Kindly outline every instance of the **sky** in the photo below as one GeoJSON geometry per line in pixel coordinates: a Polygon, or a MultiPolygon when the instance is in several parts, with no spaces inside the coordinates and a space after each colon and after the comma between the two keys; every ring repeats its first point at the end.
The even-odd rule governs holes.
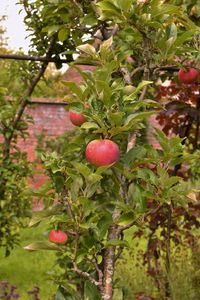
{"type": "Polygon", "coordinates": [[[25,38],[28,34],[26,31],[25,25],[23,23],[23,15],[21,12],[19,15],[20,5],[19,5],[14,4],[18,1],[14,0],[0,0],[0,15],[7,15],[7,19],[2,25],[6,28],[7,32],[5,36],[9,38],[8,41],[8,45],[10,49],[16,50],[20,48],[22,48],[26,54],[28,51],[29,41],[25,38]]]}

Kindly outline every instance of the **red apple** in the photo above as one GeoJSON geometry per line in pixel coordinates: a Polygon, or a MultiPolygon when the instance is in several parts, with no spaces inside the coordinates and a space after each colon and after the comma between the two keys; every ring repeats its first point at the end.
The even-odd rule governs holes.
{"type": "Polygon", "coordinates": [[[178,73],[178,77],[180,82],[188,84],[196,82],[198,80],[199,72],[199,71],[193,68],[191,68],[187,70],[183,69],[180,69],[178,73]]]}
{"type": "Polygon", "coordinates": [[[85,121],[86,120],[84,115],[82,114],[84,113],[78,113],[71,111],[70,110],[69,115],[70,119],[73,125],[77,126],[81,126],[85,121]]]}
{"type": "Polygon", "coordinates": [[[66,243],[68,239],[68,235],[64,232],[61,230],[51,230],[48,237],[50,242],[56,243],[59,244],[64,244],[66,243]]]}
{"type": "Polygon", "coordinates": [[[118,161],[119,159],[120,153],[118,145],[114,142],[108,139],[105,139],[101,140],[94,140],[88,143],[87,147],[85,152],[86,158],[90,163],[96,166],[104,166],[112,164],[118,161]]]}

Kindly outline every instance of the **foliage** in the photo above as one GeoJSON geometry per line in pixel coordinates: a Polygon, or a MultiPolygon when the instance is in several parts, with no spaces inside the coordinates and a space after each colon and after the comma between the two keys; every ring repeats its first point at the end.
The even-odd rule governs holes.
{"type": "MultiPolygon", "coordinates": [[[[199,4],[182,1],[161,1],[157,0],[143,1],[126,0],[78,1],[27,0],[22,2],[26,13],[25,22],[32,35],[32,48],[30,54],[44,55],[48,58],[64,56],[71,61],[71,66],[79,71],[84,81],[80,85],[70,82],[63,83],[71,90],[68,109],[83,113],[87,120],[73,135],[67,136],[63,146],[58,146],[59,151],[49,152],[45,150],[40,156],[50,180],[50,186],[43,190],[45,198],[51,194],[44,211],[36,213],[29,224],[33,227],[46,219],[50,228],[61,229],[68,233],[69,239],[66,245],[58,245],[47,242],[34,242],[24,248],[28,250],[47,249],[57,251],[57,263],[63,271],[56,276],[55,280],[59,286],[56,295],[56,299],[112,299],[115,286],[114,279],[115,264],[123,249],[131,247],[124,235],[124,231],[138,225],[137,235],[145,235],[146,231],[141,230],[141,226],[147,227],[148,250],[144,257],[150,262],[155,259],[159,271],[163,260],[166,268],[166,275],[164,279],[164,295],[160,291],[160,299],[171,296],[172,291],[170,281],[170,258],[172,241],[179,243],[178,234],[182,233],[180,225],[187,226],[191,216],[188,212],[194,200],[191,196],[193,188],[186,175],[181,177],[177,170],[189,160],[184,138],[185,134],[169,138],[160,130],[155,130],[155,136],[161,148],[155,149],[151,144],[137,144],[137,137],[151,115],[164,109],[169,109],[164,104],[155,101],[155,94],[159,81],[174,77],[174,72],[182,66],[189,66],[190,59],[196,66],[199,54],[199,4]],[[97,168],[87,162],[84,154],[86,145],[93,139],[111,139],[118,144],[121,153],[119,163],[97,168]],[[82,72],[76,64],[91,64],[96,67],[94,72],[82,72]],[[74,53],[79,57],[74,62],[74,53]],[[183,211],[186,215],[182,217],[183,211]]],[[[23,130],[23,112],[34,89],[47,67],[47,62],[41,66],[37,64],[31,64],[26,76],[29,87],[23,99],[10,105],[2,100],[2,108],[6,108],[0,124],[6,124],[2,131],[5,145],[2,153],[3,170],[12,156],[11,143],[23,130]]],[[[157,280],[154,267],[147,271],[157,280]]],[[[180,112],[176,109],[179,120],[180,112]]]]}
{"type": "MultiPolygon", "coordinates": [[[[186,13],[187,5],[181,5],[155,0],[142,3],[132,1],[104,0],[96,2],[66,2],[68,3],[46,1],[45,5],[39,1],[36,6],[29,0],[25,7],[35,9],[35,16],[27,18],[27,24],[32,27],[37,37],[48,39],[51,37],[58,38],[60,46],[57,50],[57,55],[61,54],[61,47],[65,45],[65,55],[75,53],[79,55],[73,66],[81,73],[84,82],[80,87],[70,82],[66,82],[73,94],[68,109],[83,113],[87,120],[74,136],[66,137],[65,144],[59,153],[43,153],[41,158],[52,181],[52,186],[58,203],[32,218],[31,225],[38,223],[44,219],[49,219],[50,227],[60,228],[68,233],[70,238],[66,246],[33,243],[25,248],[29,250],[40,248],[58,249],[58,262],[64,271],[64,275],[56,279],[60,286],[56,296],[74,299],[87,298],[112,299],[113,289],[112,283],[115,262],[119,256],[123,247],[130,247],[127,241],[123,236],[123,232],[131,226],[145,224],[151,228],[157,221],[160,226],[159,211],[164,212],[163,226],[168,226],[164,240],[159,249],[163,248],[163,257],[167,267],[167,277],[170,271],[170,243],[173,238],[171,217],[173,213],[187,208],[192,201],[188,195],[192,190],[191,186],[173,171],[188,158],[182,138],[174,137],[169,140],[161,131],[156,130],[156,137],[162,149],[156,150],[150,145],[137,145],[133,148],[126,145],[134,142],[131,138],[144,128],[144,121],[155,111],[162,108],[154,101],[157,78],[163,79],[174,72],[174,63],[177,70],[182,64],[186,57],[194,61],[198,59],[198,47],[195,43],[199,33],[198,21],[193,14],[194,23],[186,13]],[[86,162],[84,152],[89,141],[101,138],[111,139],[119,145],[121,153],[120,161],[114,165],[96,168],[86,162]],[[92,64],[96,66],[94,73],[82,72],[75,65],[79,63],[92,64]],[[39,32],[35,22],[37,17],[40,22],[46,17],[39,32]],[[136,87],[127,95],[127,85],[136,87]],[[93,40],[94,33],[97,39],[93,40]]],[[[168,277],[165,279],[166,295],[170,293],[168,277]]],[[[152,258],[153,246],[148,249],[148,255],[152,258]]],[[[175,226],[182,219],[179,215],[175,226]]],[[[42,50],[42,44],[38,50],[42,50]]]]}
{"type": "Polygon", "coordinates": [[[30,216],[29,207],[30,209],[30,195],[26,180],[28,174],[31,174],[27,161],[26,154],[20,151],[16,144],[17,140],[17,136],[23,138],[25,133],[23,132],[26,128],[26,124],[23,119],[19,124],[14,136],[13,137],[12,152],[10,155],[9,159],[5,159],[5,155],[7,152],[6,143],[6,139],[9,138],[9,130],[5,130],[5,128],[9,127],[12,121],[13,113],[15,110],[15,105],[7,100],[6,99],[4,94],[5,90],[1,89],[0,93],[0,117],[1,121],[0,134],[2,135],[0,153],[0,206],[1,210],[0,219],[0,246],[4,247],[6,251],[6,255],[8,255],[14,244],[18,242],[18,237],[19,229],[23,221],[23,217],[30,216]]]}

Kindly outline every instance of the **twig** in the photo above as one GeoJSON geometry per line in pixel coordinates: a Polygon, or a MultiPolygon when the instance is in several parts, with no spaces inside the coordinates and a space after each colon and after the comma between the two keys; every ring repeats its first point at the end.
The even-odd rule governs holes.
{"type": "MultiPolygon", "coordinates": [[[[12,129],[9,133],[9,137],[6,137],[6,131],[4,134],[5,144],[3,152],[4,157],[4,161],[6,161],[9,159],[10,151],[10,147],[13,136],[19,121],[21,121],[20,120],[28,102],[28,98],[30,97],[34,90],[41,77],[42,77],[48,65],[48,62],[44,62],[41,67],[40,69],[30,84],[30,85],[25,92],[21,99],[20,104],[16,113],[14,117],[12,125],[12,129]]],[[[51,57],[56,39],[57,38],[53,37],[50,43],[49,48],[47,52],[46,57],[49,58],[51,57]]]]}
{"type": "Polygon", "coordinates": [[[64,191],[62,193],[62,199],[64,200],[64,204],[68,205],[67,206],[66,209],[68,214],[70,218],[75,220],[74,214],[72,210],[71,205],[68,199],[67,191],[64,189],[64,191]]]}
{"type": "Polygon", "coordinates": [[[82,271],[82,270],[78,268],[77,264],[74,262],[73,263],[73,268],[72,270],[82,277],[87,279],[96,286],[98,286],[101,284],[93,278],[88,272],[82,271]]]}
{"type": "Polygon", "coordinates": [[[75,0],[72,0],[74,4],[78,7],[81,12],[84,13],[82,6],[75,0]]]}
{"type": "Polygon", "coordinates": [[[65,59],[55,58],[44,56],[46,57],[36,56],[25,55],[9,54],[0,54],[0,59],[12,59],[16,60],[33,61],[47,62],[64,63],[68,63],[72,62],[72,59],[65,59]]]}
{"type": "Polygon", "coordinates": [[[142,66],[135,68],[130,74],[131,78],[132,77],[137,73],[143,71],[144,71],[145,66],[144,68],[144,66],[142,66]]]}
{"type": "Polygon", "coordinates": [[[121,66],[120,70],[122,74],[126,84],[131,85],[133,84],[131,77],[131,75],[127,69],[128,68],[122,67],[121,66]]]}
{"type": "Polygon", "coordinates": [[[92,259],[86,258],[86,260],[93,264],[95,268],[98,275],[99,283],[99,287],[102,292],[103,286],[103,273],[101,269],[100,269],[98,264],[97,261],[96,257],[92,259]]]}

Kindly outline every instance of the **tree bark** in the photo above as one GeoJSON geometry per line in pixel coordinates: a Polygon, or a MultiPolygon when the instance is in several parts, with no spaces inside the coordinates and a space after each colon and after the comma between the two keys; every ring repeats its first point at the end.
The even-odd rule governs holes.
{"type": "MultiPolygon", "coordinates": [[[[115,258],[115,254],[116,246],[108,246],[106,250],[105,251],[104,261],[103,272],[103,280],[102,299],[105,300],[112,300],[113,298],[113,279],[114,275],[115,263],[116,259],[115,258]]],[[[120,235],[121,230],[120,226],[119,226],[115,224],[115,220],[119,217],[119,213],[120,212],[116,211],[113,214],[113,223],[110,227],[108,232],[108,236],[107,240],[109,241],[114,239],[118,239],[120,235]]]]}

